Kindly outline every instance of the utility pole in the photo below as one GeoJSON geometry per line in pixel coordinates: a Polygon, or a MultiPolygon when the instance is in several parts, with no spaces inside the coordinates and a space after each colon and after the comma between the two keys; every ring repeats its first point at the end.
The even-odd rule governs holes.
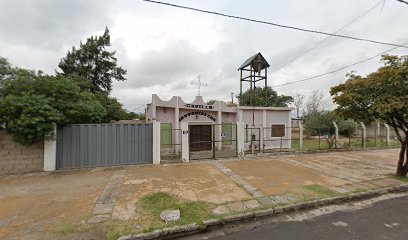
{"type": "Polygon", "coordinates": [[[234,104],[234,94],[235,93],[231,92],[231,103],[234,104]]]}

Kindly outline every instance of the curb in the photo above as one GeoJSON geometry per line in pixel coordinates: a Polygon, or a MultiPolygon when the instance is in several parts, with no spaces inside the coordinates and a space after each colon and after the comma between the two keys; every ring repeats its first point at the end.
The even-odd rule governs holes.
{"type": "Polygon", "coordinates": [[[257,158],[278,156],[297,155],[310,154],[331,153],[352,152],[364,151],[381,150],[395,149],[399,149],[399,145],[395,147],[380,147],[358,148],[334,148],[330,149],[310,150],[302,150],[284,151],[278,152],[280,151],[272,152],[266,152],[251,154],[253,153],[248,153],[241,159],[246,160],[257,158]]]}
{"type": "Polygon", "coordinates": [[[357,193],[339,197],[329,198],[294,204],[276,208],[272,208],[252,211],[252,212],[234,214],[226,217],[222,220],[212,219],[204,221],[204,225],[199,225],[195,223],[182,226],[176,226],[153,231],[154,232],[145,233],[134,235],[123,236],[117,239],[120,240],[138,240],[163,239],[169,239],[193,234],[204,231],[210,227],[221,226],[231,223],[236,223],[244,220],[275,216],[285,213],[289,213],[304,210],[336,204],[365,200],[387,194],[394,193],[408,192],[408,184],[401,184],[397,186],[371,190],[361,193],[357,193]]]}

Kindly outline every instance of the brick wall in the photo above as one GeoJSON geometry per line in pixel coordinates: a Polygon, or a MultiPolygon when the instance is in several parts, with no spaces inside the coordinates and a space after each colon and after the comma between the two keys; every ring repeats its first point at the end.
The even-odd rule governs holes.
{"type": "Polygon", "coordinates": [[[43,169],[44,146],[43,143],[34,144],[34,145],[26,147],[19,144],[13,141],[12,136],[5,131],[7,130],[0,128],[0,174],[9,173],[31,172],[38,171],[42,171],[43,169]]]}

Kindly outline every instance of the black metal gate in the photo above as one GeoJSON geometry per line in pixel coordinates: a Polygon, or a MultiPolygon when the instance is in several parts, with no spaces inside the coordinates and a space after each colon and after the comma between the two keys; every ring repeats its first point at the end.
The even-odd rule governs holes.
{"type": "Polygon", "coordinates": [[[237,128],[236,124],[224,123],[222,124],[217,124],[189,125],[189,154],[190,160],[209,159],[216,159],[221,158],[236,157],[238,156],[237,147],[237,128]]]}

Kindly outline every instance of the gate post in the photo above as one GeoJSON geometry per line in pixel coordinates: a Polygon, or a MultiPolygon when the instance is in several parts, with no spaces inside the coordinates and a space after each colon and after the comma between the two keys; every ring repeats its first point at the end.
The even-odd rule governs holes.
{"type": "Polygon", "coordinates": [[[56,152],[57,148],[56,137],[57,137],[56,124],[53,124],[53,131],[51,134],[50,139],[44,140],[44,171],[55,171],[56,169],[56,152]]]}
{"type": "Polygon", "coordinates": [[[160,130],[161,130],[160,125],[162,123],[154,121],[153,124],[153,146],[152,148],[153,152],[152,157],[153,155],[153,164],[160,164],[161,158],[161,138],[160,140],[161,135],[160,130]]]}
{"type": "Polygon", "coordinates": [[[366,146],[366,127],[364,123],[362,122],[360,122],[360,124],[362,128],[362,148],[365,148],[366,146]]]}
{"type": "Polygon", "coordinates": [[[335,128],[335,148],[338,148],[339,130],[337,123],[334,121],[333,120],[333,124],[335,128]]]}
{"type": "Polygon", "coordinates": [[[263,153],[264,147],[263,148],[264,144],[264,129],[261,123],[259,135],[260,140],[259,143],[259,147],[260,153],[263,153]]]}
{"type": "Polygon", "coordinates": [[[181,154],[181,158],[183,162],[189,162],[189,140],[188,123],[186,122],[181,122],[180,125],[181,130],[182,134],[181,141],[181,148],[182,152],[181,154]]]}
{"type": "Polygon", "coordinates": [[[245,124],[242,122],[237,122],[236,126],[237,130],[237,134],[236,138],[237,144],[237,151],[239,159],[244,157],[245,139],[245,124]]]}

